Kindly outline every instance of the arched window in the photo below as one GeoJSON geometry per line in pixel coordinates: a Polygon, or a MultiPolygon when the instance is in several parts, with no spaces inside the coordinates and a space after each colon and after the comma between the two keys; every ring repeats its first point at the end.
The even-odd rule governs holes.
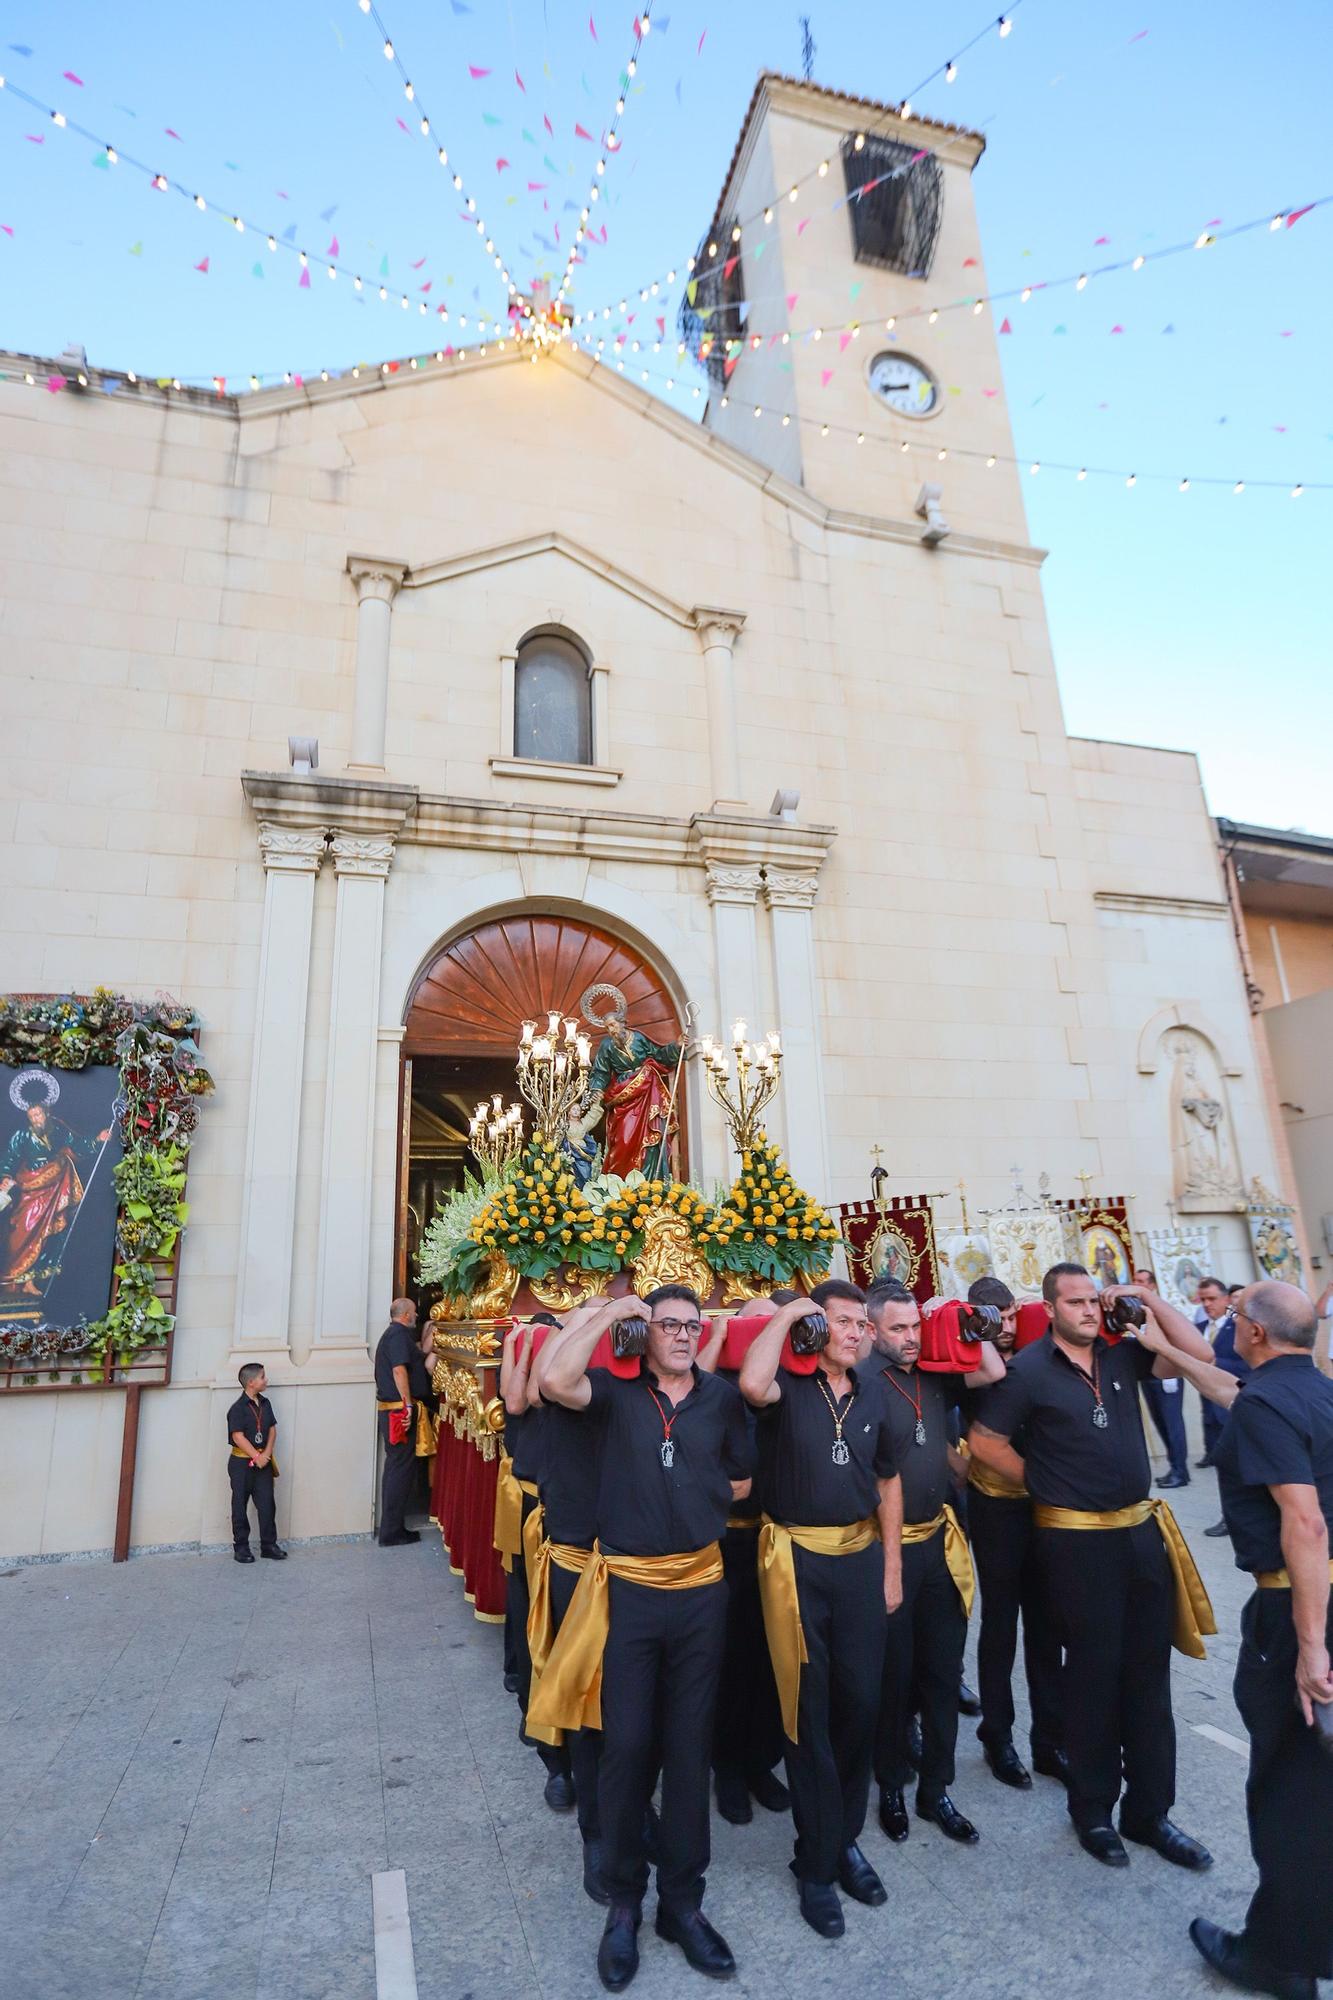
{"type": "Polygon", "coordinates": [[[537,633],[525,641],[518,652],[515,667],[514,713],[515,721],[514,754],[517,758],[559,763],[591,765],[593,761],[591,683],[588,659],[574,642],[554,633],[537,633]]]}

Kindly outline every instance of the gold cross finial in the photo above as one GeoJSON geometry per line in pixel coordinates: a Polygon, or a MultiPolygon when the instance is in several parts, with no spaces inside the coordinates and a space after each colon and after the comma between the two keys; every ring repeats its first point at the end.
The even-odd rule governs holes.
{"type": "Polygon", "coordinates": [[[1082,1187],[1081,1205],[1085,1210],[1090,1208],[1088,1197],[1088,1184],[1096,1178],[1089,1170],[1082,1170],[1076,1176],[1082,1187]]]}
{"type": "Polygon", "coordinates": [[[960,1179],[957,1185],[960,1201],[962,1220],[962,1227],[964,1234],[968,1234],[968,1216],[966,1200],[965,1183],[960,1179]]]}

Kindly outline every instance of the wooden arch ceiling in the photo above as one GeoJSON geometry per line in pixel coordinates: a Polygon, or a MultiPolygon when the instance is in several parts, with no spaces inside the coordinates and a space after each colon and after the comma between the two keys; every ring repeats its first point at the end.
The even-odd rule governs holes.
{"type": "MultiPolygon", "coordinates": [[[[403,1048],[406,1056],[501,1057],[514,1060],[523,1020],[543,1022],[551,1010],[582,1020],[582,997],[593,984],[612,984],[626,996],[629,1025],[661,1044],[677,1040],[681,1031],[677,1011],[659,976],[631,946],[603,931],[569,917],[523,914],[485,923],[445,947],[420,975],[409,1003],[403,1048]]],[[[607,1011],[612,1003],[603,998],[596,1003],[598,1012],[607,1011]]]]}

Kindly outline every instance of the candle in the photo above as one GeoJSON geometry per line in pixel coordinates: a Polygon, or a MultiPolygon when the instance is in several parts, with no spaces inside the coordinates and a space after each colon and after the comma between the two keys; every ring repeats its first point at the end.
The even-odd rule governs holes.
{"type": "Polygon", "coordinates": [[[521,1040],[521,1047],[531,1048],[536,1030],[536,1023],[532,1021],[524,1021],[522,1025],[521,1040]]]}
{"type": "Polygon", "coordinates": [[[590,1040],[586,1035],[580,1034],[577,1039],[577,1048],[579,1063],[585,1067],[590,1063],[590,1040]]]}
{"type": "Polygon", "coordinates": [[[739,1050],[743,1047],[746,1039],[747,1025],[744,1020],[738,1018],[733,1024],[733,1046],[739,1050]]]}
{"type": "Polygon", "coordinates": [[[577,1020],[566,1018],[565,1023],[565,1034],[567,1042],[575,1042],[578,1036],[578,1024],[577,1020]]]}
{"type": "Polygon", "coordinates": [[[548,1033],[552,1040],[558,1038],[561,1017],[558,1011],[550,1011],[548,1015],[548,1033]]]}
{"type": "Polygon", "coordinates": [[[780,1055],[781,1051],[780,1035],[778,1031],[769,1031],[767,1038],[770,1049],[773,1055],[780,1055]]]}

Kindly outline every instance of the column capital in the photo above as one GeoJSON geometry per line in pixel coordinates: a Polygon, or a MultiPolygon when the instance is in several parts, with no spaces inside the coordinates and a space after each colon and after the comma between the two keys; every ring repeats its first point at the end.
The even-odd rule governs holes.
{"type": "Polygon", "coordinates": [[[817,876],[788,874],[767,868],[764,879],[765,899],[770,909],[810,910],[817,896],[819,884],[817,876]]]}
{"type": "Polygon", "coordinates": [[[705,648],[716,644],[732,648],[746,621],[746,614],[737,610],[707,606],[694,606],[690,613],[690,619],[705,648]]]}
{"type": "Polygon", "coordinates": [[[375,877],[385,878],[390,871],[396,843],[390,838],[353,835],[335,832],[328,843],[337,876],[375,877]]]}
{"type": "Polygon", "coordinates": [[[261,858],[266,871],[276,872],[317,874],[326,853],[326,836],[323,830],[305,831],[276,824],[270,821],[260,821],[258,839],[261,858]]]}
{"type": "Polygon", "coordinates": [[[706,868],[706,891],[709,903],[713,905],[720,903],[755,905],[763,880],[760,868],[728,867],[709,863],[706,868]]]}
{"type": "Polygon", "coordinates": [[[392,560],[359,555],[348,555],[346,569],[357,589],[358,604],[370,598],[390,605],[409,573],[410,565],[392,560]]]}

